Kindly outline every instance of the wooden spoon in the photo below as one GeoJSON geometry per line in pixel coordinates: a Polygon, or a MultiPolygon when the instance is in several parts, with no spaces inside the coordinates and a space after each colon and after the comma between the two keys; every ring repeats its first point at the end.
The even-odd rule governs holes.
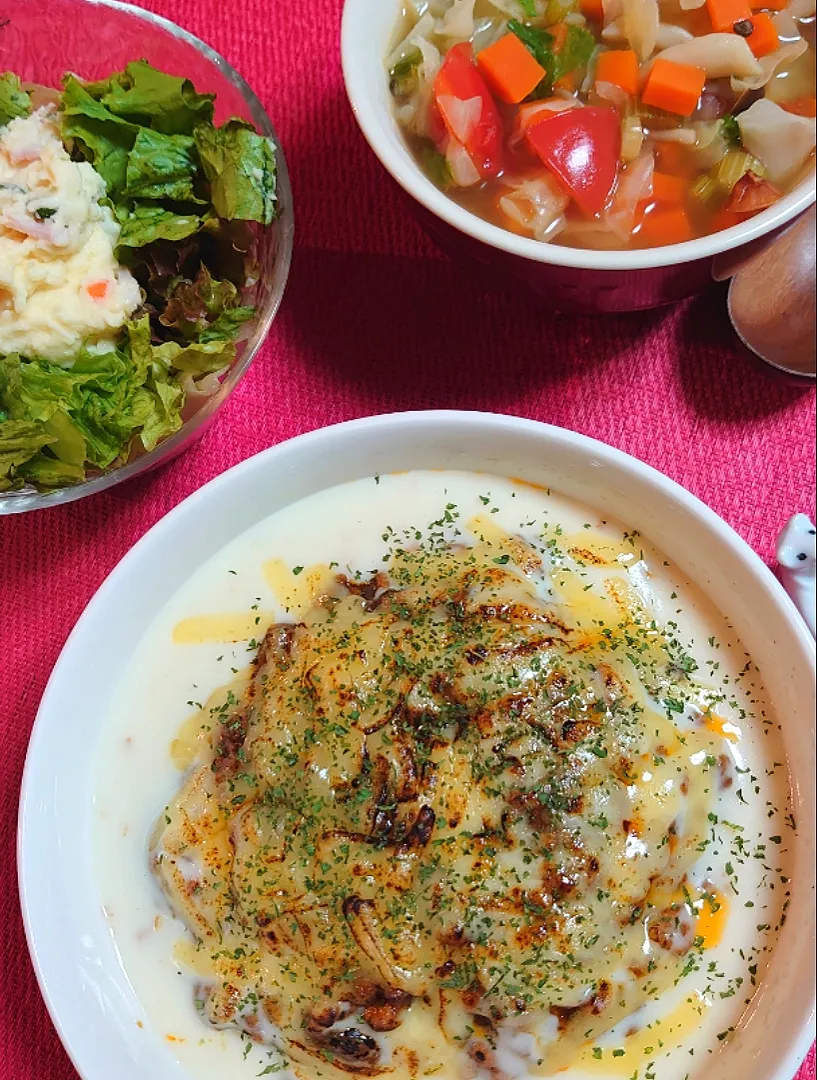
{"type": "Polygon", "coordinates": [[[782,371],[804,378],[816,379],[817,371],[815,348],[815,287],[817,283],[817,261],[815,241],[815,207],[813,206],[788,229],[738,267],[729,286],[728,311],[734,329],[745,345],[763,360],[782,371]]]}

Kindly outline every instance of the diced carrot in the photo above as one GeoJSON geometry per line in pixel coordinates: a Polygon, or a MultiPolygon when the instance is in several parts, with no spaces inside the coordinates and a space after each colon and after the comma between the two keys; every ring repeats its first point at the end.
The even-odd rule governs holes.
{"type": "Polygon", "coordinates": [[[789,0],[750,0],[750,5],[753,11],[764,10],[771,10],[777,12],[784,10],[788,7],[789,0]]]}
{"type": "Polygon", "coordinates": [[[688,215],[683,207],[654,209],[647,213],[636,235],[638,242],[645,246],[666,246],[681,243],[693,239],[694,234],[688,215]]]}
{"type": "Polygon", "coordinates": [[[747,21],[752,24],[752,31],[747,35],[743,35],[755,56],[759,58],[775,52],[779,46],[779,39],[776,27],[770,15],[764,12],[760,12],[751,16],[747,21]]]}
{"type": "Polygon", "coordinates": [[[698,105],[706,80],[706,73],[704,69],[663,59],[659,56],[654,62],[646,83],[642,96],[644,104],[683,116],[690,116],[698,105]]]}
{"type": "Polygon", "coordinates": [[[603,0],[580,0],[580,10],[588,20],[600,22],[604,22],[604,15],[603,0]]]}
{"type": "Polygon", "coordinates": [[[108,282],[103,280],[90,283],[86,286],[86,290],[89,296],[94,299],[103,299],[107,295],[108,287],[108,282]]]}
{"type": "Polygon", "coordinates": [[[680,204],[684,202],[689,188],[688,182],[680,177],[656,171],[653,176],[653,197],[656,202],[663,203],[676,203],[680,204]]]}
{"type": "Polygon", "coordinates": [[[817,98],[812,96],[777,102],[781,108],[790,113],[810,118],[817,116],[817,98]]]}
{"type": "Polygon", "coordinates": [[[735,23],[751,18],[751,9],[749,0],[706,0],[706,4],[713,29],[717,32],[727,32],[731,31],[735,23]]]}
{"type": "Polygon", "coordinates": [[[507,104],[517,104],[524,100],[546,76],[546,72],[516,35],[512,33],[508,33],[495,43],[480,52],[476,58],[481,71],[499,98],[507,104]]]}
{"type": "Polygon", "coordinates": [[[604,82],[609,83],[619,87],[629,94],[634,96],[638,93],[639,81],[639,66],[638,59],[634,50],[608,50],[599,54],[596,65],[595,74],[595,83],[604,82]]]}

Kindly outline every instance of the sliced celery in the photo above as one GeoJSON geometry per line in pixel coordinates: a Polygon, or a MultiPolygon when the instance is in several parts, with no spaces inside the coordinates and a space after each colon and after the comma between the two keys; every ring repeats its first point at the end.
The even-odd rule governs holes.
{"type": "Polygon", "coordinates": [[[627,162],[635,160],[641,152],[645,136],[640,117],[634,113],[623,116],[621,125],[622,131],[620,156],[622,161],[627,162]]]}
{"type": "Polygon", "coordinates": [[[722,195],[722,191],[715,182],[711,175],[702,172],[696,179],[690,189],[691,196],[703,204],[707,204],[722,195]]]}
{"type": "Polygon", "coordinates": [[[744,150],[731,149],[715,167],[712,174],[714,182],[721,191],[729,193],[744,174],[750,171],[761,177],[765,176],[766,172],[765,166],[757,159],[744,150]]]}

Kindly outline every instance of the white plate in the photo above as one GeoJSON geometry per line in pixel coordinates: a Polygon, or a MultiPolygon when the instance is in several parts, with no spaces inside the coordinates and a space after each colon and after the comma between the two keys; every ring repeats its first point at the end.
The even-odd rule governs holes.
{"type": "Polygon", "coordinates": [[[789,917],[746,1023],[707,1074],[707,1080],[790,1080],[810,1044],[814,1001],[814,840],[815,798],[813,714],[814,644],[792,604],[767,567],[723,521],[684,489],[635,459],[583,436],[524,420],[477,413],[429,412],[382,416],[325,429],[274,447],[213,480],[157,524],[128,554],[101,587],[70,636],[48,684],[31,738],[20,805],[19,868],[22,905],[30,949],[47,1006],[74,1064],[86,1080],[179,1080],[186,1075],[155,1033],[137,1026],[142,1010],[122,968],[101,910],[90,851],[93,755],[116,688],[139,641],[173,592],[218,550],[259,521],[299,498],[356,478],[412,469],[455,468],[514,476],[555,489],[622,520],[655,542],[726,614],[763,673],[766,686],[783,726],[799,829],[789,917]]]}

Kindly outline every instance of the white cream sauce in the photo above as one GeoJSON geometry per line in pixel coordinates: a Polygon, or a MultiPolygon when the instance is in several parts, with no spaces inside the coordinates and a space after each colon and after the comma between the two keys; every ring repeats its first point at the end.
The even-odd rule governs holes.
{"type": "MultiPolygon", "coordinates": [[[[533,540],[541,539],[543,523],[599,545],[606,536],[620,555],[620,572],[662,623],[677,622],[676,634],[701,666],[696,676],[727,696],[717,710],[723,721],[723,748],[740,771],[734,787],[718,795],[712,841],[700,862],[700,878],[717,881],[722,910],[697,931],[713,941],[693,970],[659,1001],[653,1001],[585,1050],[578,1065],[558,1075],[566,1080],[614,1077],[642,1080],[684,1080],[705,1077],[707,1064],[729,1041],[722,1037],[737,1025],[774,944],[786,891],[788,837],[785,765],[780,737],[757,674],[732,631],[699,591],[638,536],[585,507],[522,483],[487,475],[446,472],[420,472],[360,480],[308,498],[277,513],[232,542],[192,576],[159,614],[129,667],[99,750],[95,805],[95,848],[101,897],[122,964],[144,1008],[144,1038],[160,1039],[196,1080],[248,1080],[262,1072],[289,1080],[292,1074],[274,1067],[279,1057],[243,1041],[236,1032],[217,1032],[203,1024],[193,1004],[195,949],[182,924],[172,916],[148,866],[148,838],[159,810],[179,788],[180,774],[170,750],[180,729],[191,735],[191,719],[211,693],[246,667],[268,623],[305,603],[333,560],[339,572],[378,569],[384,553],[383,531],[427,526],[453,504],[459,513],[456,525],[468,542],[467,522],[478,515],[533,540]]],[[[531,1035],[507,1027],[500,1041],[497,1062],[513,1080],[526,1080],[533,1051],[531,1035]]],[[[440,1034],[420,1029],[409,1014],[401,1030],[434,1046],[440,1034]]],[[[459,1080],[444,1063],[441,1046],[441,1068],[432,1075],[459,1080]]],[[[477,1071],[473,1080],[492,1080],[487,1072],[477,1071]]]]}

